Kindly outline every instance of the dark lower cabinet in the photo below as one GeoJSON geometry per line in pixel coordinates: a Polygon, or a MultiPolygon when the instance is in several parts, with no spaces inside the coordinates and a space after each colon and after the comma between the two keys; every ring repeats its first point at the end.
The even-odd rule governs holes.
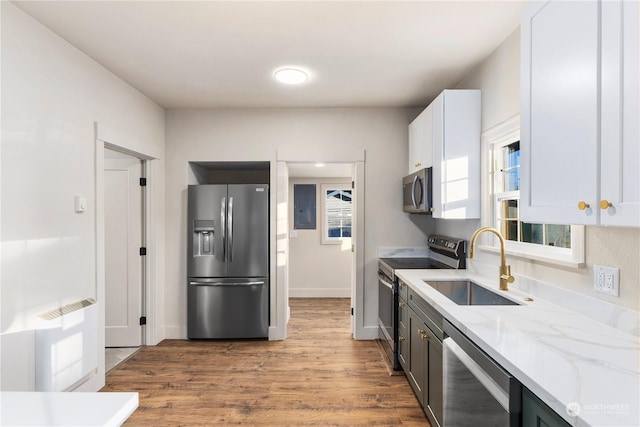
{"type": "Polygon", "coordinates": [[[442,318],[435,315],[424,304],[428,304],[409,289],[409,304],[400,298],[399,317],[399,335],[400,339],[398,357],[416,397],[420,403],[432,427],[438,427],[442,425],[443,411],[443,359],[442,332],[442,318]],[[440,328],[433,326],[439,324],[440,328]]]}
{"type": "Polygon", "coordinates": [[[399,301],[398,314],[398,356],[399,362],[405,372],[409,369],[408,365],[409,355],[409,337],[408,333],[409,313],[409,308],[401,293],[399,301]]]}
{"type": "Polygon", "coordinates": [[[522,405],[522,427],[570,427],[570,424],[565,421],[561,416],[556,413],[530,391],[523,386],[522,405]]]}
{"type": "Polygon", "coordinates": [[[427,377],[428,386],[425,390],[426,395],[425,400],[426,402],[425,409],[429,411],[434,418],[440,425],[442,425],[444,404],[443,399],[443,343],[436,337],[429,338],[428,355],[428,379],[427,377]]]}

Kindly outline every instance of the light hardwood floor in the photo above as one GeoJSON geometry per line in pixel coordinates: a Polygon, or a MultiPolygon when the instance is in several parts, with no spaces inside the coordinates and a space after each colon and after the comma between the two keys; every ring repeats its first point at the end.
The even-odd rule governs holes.
{"type": "Polygon", "coordinates": [[[200,341],[166,340],[158,345],[144,348],[109,374],[103,391],[139,391],[140,405],[125,426],[205,426],[236,424],[251,425],[323,425],[339,426],[402,425],[429,425],[405,377],[401,375],[389,376],[376,343],[372,341],[354,341],[350,333],[349,299],[290,299],[291,317],[288,330],[289,336],[286,341],[200,341]]]}

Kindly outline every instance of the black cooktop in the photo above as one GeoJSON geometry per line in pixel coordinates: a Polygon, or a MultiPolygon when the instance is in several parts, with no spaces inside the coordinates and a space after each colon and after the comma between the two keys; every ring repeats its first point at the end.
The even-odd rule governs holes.
{"type": "Polygon", "coordinates": [[[451,269],[451,267],[443,263],[437,261],[431,258],[380,258],[380,260],[386,264],[394,270],[399,269],[451,269]]]}

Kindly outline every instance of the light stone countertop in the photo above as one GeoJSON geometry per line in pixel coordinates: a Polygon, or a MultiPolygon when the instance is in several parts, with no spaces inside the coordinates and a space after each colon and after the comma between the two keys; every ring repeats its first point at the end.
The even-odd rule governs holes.
{"type": "Polygon", "coordinates": [[[137,392],[0,392],[0,426],[58,426],[70,427],[74,426],[91,427],[120,427],[137,408],[139,403],[139,397],[137,392]]]}
{"type": "Polygon", "coordinates": [[[537,297],[517,290],[518,277],[507,292],[498,290],[498,277],[492,280],[468,270],[396,270],[395,274],[428,302],[506,370],[573,426],[633,426],[640,427],[640,341],[638,337],[537,297]],[[459,306],[424,282],[430,280],[453,280],[469,279],[523,305],[517,306],[459,306]],[[567,412],[567,405],[579,404],[578,415],[570,416],[567,412]],[[524,301],[524,297],[533,297],[533,302],[524,301]]]}

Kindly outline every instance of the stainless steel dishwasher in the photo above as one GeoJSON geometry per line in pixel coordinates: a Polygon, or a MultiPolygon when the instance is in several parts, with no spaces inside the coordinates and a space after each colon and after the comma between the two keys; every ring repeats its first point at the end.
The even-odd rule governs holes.
{"type": "Polygon", "coordinates": [[[444,330],[446,337],[443,342],[444,368],[444,406],[443,423],[444,427],[477,427],[480,419],[483,427],[515,427],[520,425],[521,411],[521,384],[453,325],[444,319],[444,330]]]}

